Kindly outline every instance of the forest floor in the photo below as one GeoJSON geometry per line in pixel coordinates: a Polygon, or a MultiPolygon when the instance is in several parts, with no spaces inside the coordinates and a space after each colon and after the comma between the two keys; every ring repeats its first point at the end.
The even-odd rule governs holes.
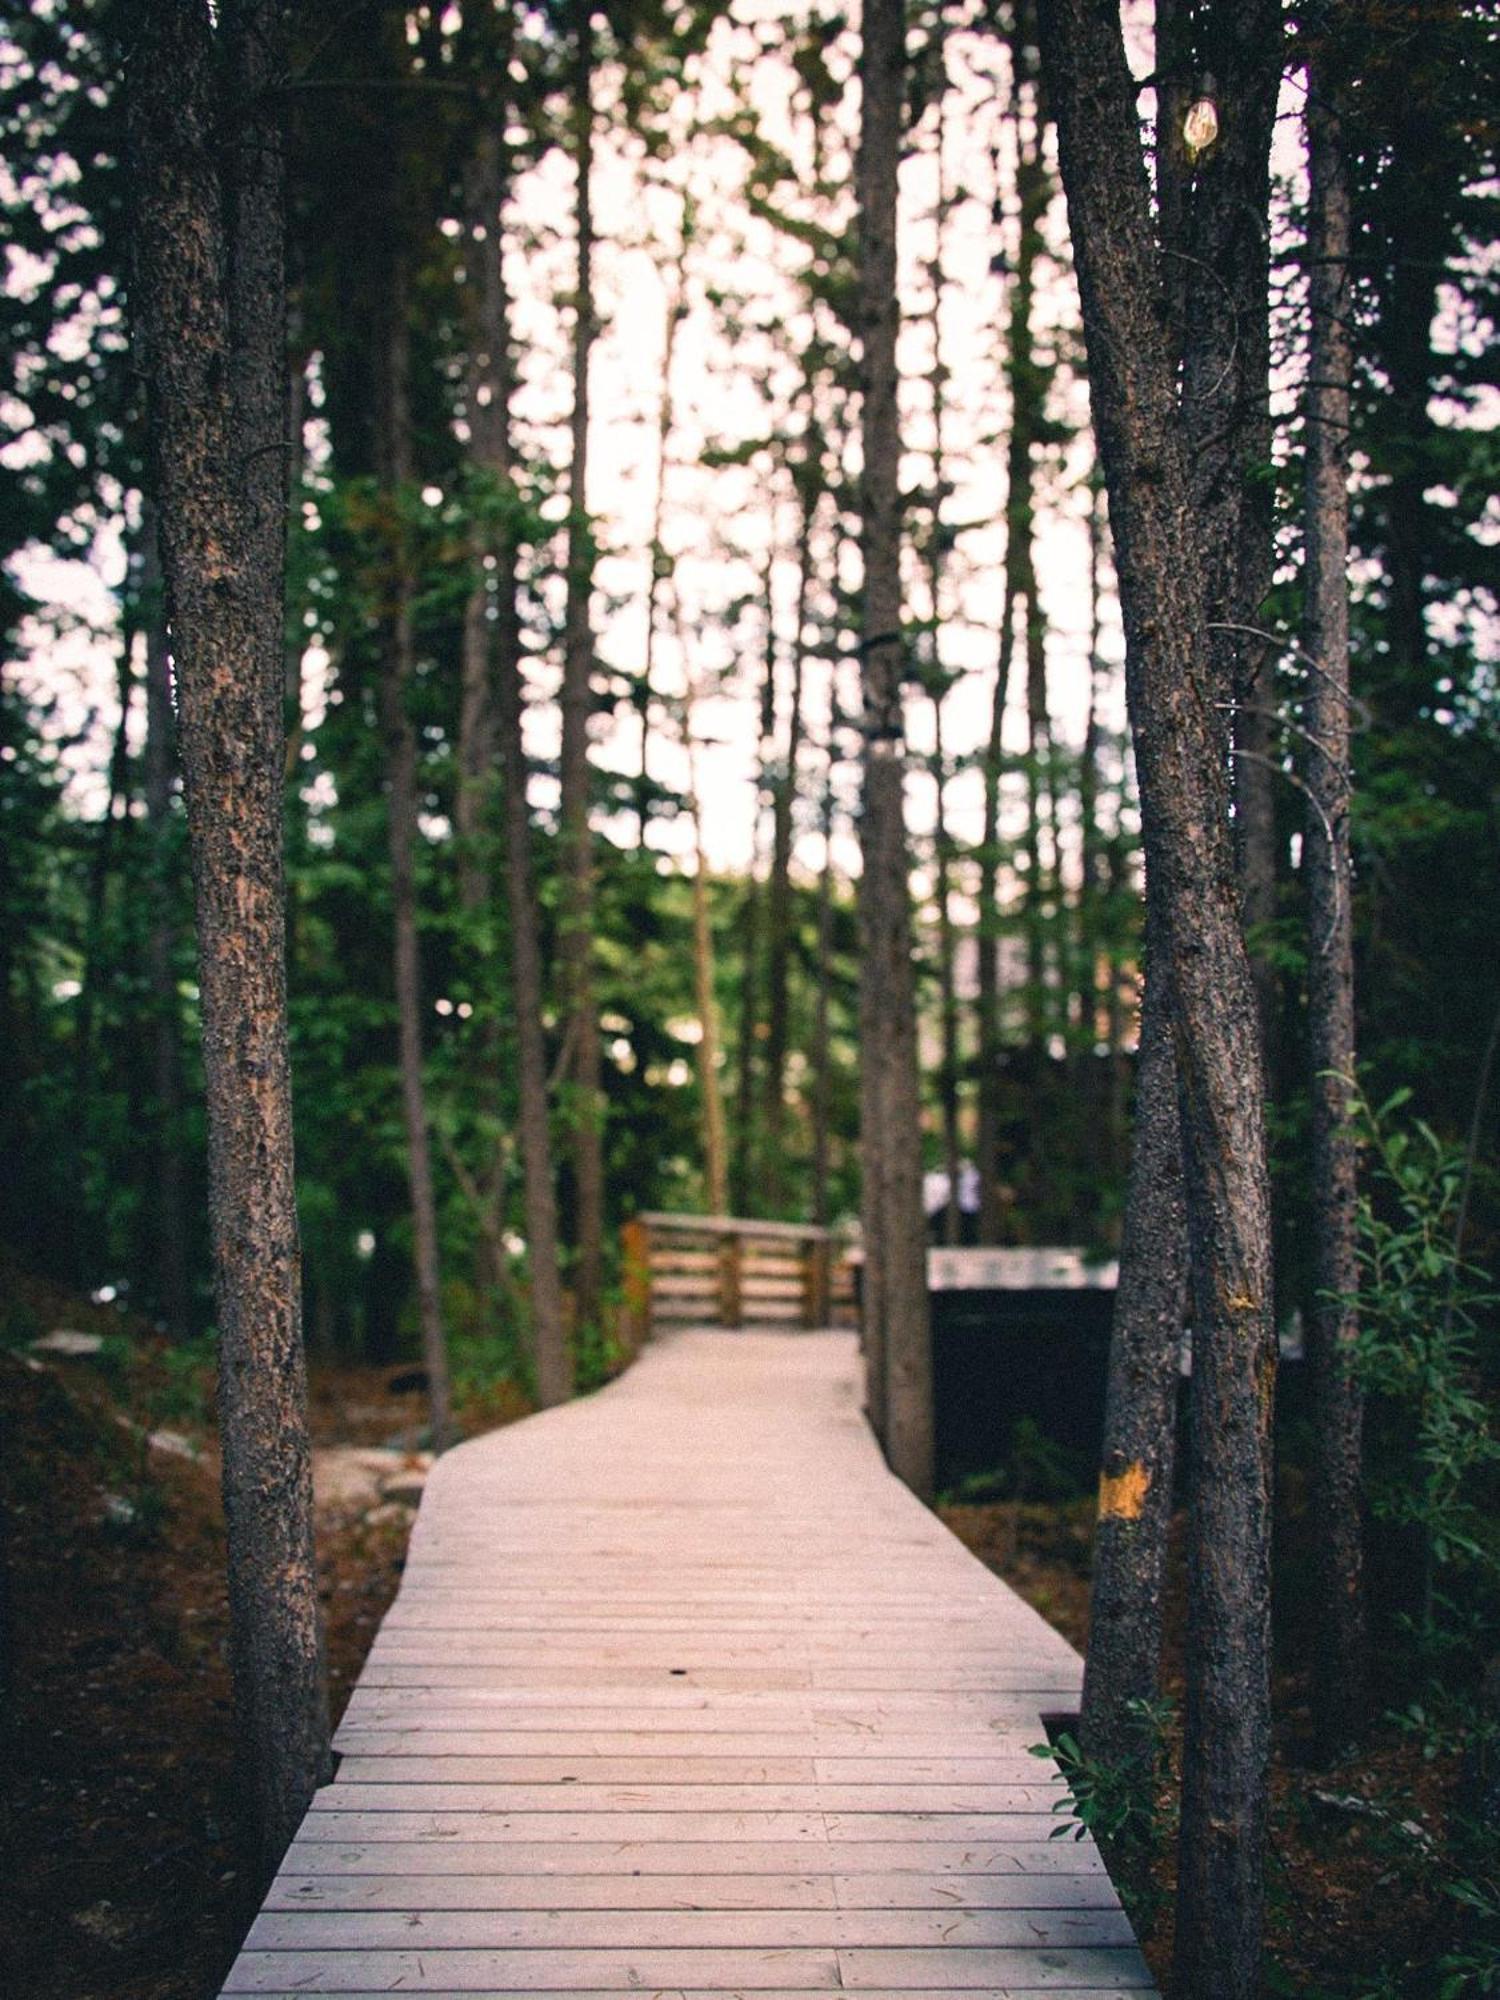
{"type": "MultiPolygon", "coordinates": [[[[1274,1690],[1275,1732],[1268,1867],[1266,1995],[1316,2000],[1420,2000],[1440,1992],[1445,2000],[1500,1991],[1500,1964],[1448,1988],[1436,1968],[1447,1953],[1483,1963],[1483,1948],[1468,1949],[1465,1905],[1453,1891],[1462,1869],[1446,1864],[1449,1829],[1461,1779],[1456,1756],[1433,1754],[1420,1734],[1387,1719],[1372,1730],[1360,1754],[1332,1767],[1315,1762],[1308,1665],[1311,1634],[1301,1627],[1299,1581],[1308,1568],[1298,1535],[1306,1520],[1294,1494],[1283,1494],[1283,1517],[1292,1523],[1277,1552],[1278,1651],[1274,1690]]],[[[1091,1496],[1045,1503],[940,1504],[938,1512],[952,1531],[1081,1650],[1087,1647],[1094,1502],[1091,1496]]],[[[1169,1703],[1158,1784],[1143,1787],[1121,1842],[1101,1841],[1162,1990],[1168,1990],[1172,1947],[1171,1903],[1175,1882],[1173,1802],[1180,1763],[1185,1586],[1181,1516],[1174,1526],[1167,1610],[1164,1691],[1169,1703]]]]}
{"type": "MultiPolygon", "coordinates": [[[[223,1541],[209,1361],[202,1349],[179,1354],[111,1308],[91,1307],[8,1270],[2,1274],[13,1316],[17,1285],[25,1290],[25,1325],[105,1336],[98,1352],[74,1356],[20,1346],[0,1349],[0,1507],[6,1527],[7,1616],[15,1727],[0,1753],[7,1780],[0,1809],[6,1893],[0,1904],[0,1993],[30,2000],[203,2000],[217,1992],[260,1897],[236,1847],[223,1541]]],[[[411,1370],[313,1366],[310,1385],[321,1593],[326,1620],[331,1706],[336,1721],[399,1581],[423,1466],[424,1400],[411,1370]]],[[[470,1435],[525,1413],[525,1401],[508,1389],[458,1410],[470,1435]]]]}
{"type": "MultiPolygon", "coordinates": [[[[235,1847],[222,1536],[205,1357],[181,1357],[117,1314],[29,1286],[28,1321],[106,1336],[89,1356],[0,1348],[0,1503],[7,1526],[8,1630],[16,1728],[3,1752],[5,1897],[0,1909],[0,1991],[34,2000],[203,2000],[215,1993],[259,1898],[235,1847]]],[[[1305,1689],[1293,1665],[1280,1674],[1272,1881],[1272,1994],[1380,1996],[1431,1991],[1424,1976],[1454,1932],[1454,1904],[1432,1865],[1456,1773],[1399,1730],[1383,1730],[1360,1762],[1329,1773],[1307,1766],[1305,1689]]],[[[337,1719],[400,1577],[421,1469],[422,1398],[397,1370],[313,1367],[311,1409],[320,1487],[318,1530],[333,1713],[337,1719]]],[[[1090,1502],[943,1507],[949,1526],[1077,1645],[1087,1638],[1090,1502]]],[[[1163,1979],[1170,1949],[1170,1839],[1153,1869],[1137,1869],[1136,1915],[1148,1918],[1147,1955],[1163,1979]]],[[[471,1433],[524,1414],[524,1402],[508,1390],[462,1412],[471,1433]]],[[[1172,1653],[1179,1653],[1180,1586],[1174,1593],[1172,1653]]]]}

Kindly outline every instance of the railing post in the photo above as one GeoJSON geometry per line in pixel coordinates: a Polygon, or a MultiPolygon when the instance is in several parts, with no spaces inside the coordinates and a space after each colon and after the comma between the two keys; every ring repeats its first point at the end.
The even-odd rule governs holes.
{"type": "Polygon", "coordinates": [[[650,1337],[653,1313],[651,1259],[651,1231],[648,1224],[633,1217],[622,1226],[622,1279],[626,1323],[634,1351],[638,1351],[650,1337]]]}
{"type": "Polygon", "coordinates": [[[806,1330],[816,1330],[829,1324],[829,1301],[830,1279],[829,1242],[827,1235],[821,1233],[804,1238],[801,1251],[803,1291],[803,1325],[806,1330]]]}
{"type": "Polygon", "coordinates": [[[742,1292],[743,1246],[742,1239],[737,1232],[724,1237],[720,1255],[720,1315],[722,1325],[727,1328],[739,1328],[742,1323],[742,1292]]]}

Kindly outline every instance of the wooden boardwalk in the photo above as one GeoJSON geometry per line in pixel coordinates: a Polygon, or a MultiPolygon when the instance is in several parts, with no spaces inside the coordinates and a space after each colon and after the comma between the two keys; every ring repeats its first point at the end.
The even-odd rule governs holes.
{"type": "Polygon", "coordinates": [[[1053,1840],[1051,1766],[1027,1755],[1046,1712],[1076,1705],[1078,1657],[887,1473],[860,1415],[853,1337],[688,1331],[664,1337],[606,1391],[456,1449],[436,1466],[415,1529],[404,1585],[381,1629],[338,1736],[342,1765],[310,1811],[223,1990],[230,1994],[662,1995],[669,2000],[786,1999],[829,1992],[1143,2000],[1152,1983],[1092,1843],[1053,1840]]]}

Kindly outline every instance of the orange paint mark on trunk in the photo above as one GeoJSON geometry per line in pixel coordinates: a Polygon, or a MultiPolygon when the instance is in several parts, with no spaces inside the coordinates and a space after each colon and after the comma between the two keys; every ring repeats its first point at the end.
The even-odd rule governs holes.
{"type": "Polygon", "coordinates": [[[1100,1520],[1113,1519],[1135,1521],[1140,1519],[1151,1483],[1151,1472],[1142,1461],[1134,1461],[1117,1475],[1103,1474],[1100,1481],[1098,1511],[1100,1520]]]}

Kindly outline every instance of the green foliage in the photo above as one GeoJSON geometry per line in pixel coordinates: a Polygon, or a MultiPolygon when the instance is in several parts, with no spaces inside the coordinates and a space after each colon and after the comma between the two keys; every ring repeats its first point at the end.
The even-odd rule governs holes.
{"type": "Polygon", "coordinates": [[[1381,1448],[1370,1455],[1369,1499],[1377,1515],[1419,1538],[1422,1568],[1419,1628],[1429,1646],[1457,1628],[1454,1593],[1500,1581],[1500,1548],[1488,1502],[1493,1497],[1500,1450],[1480,1372],[1481,1313],[1497,1302],[1485,1276],[1462,1258],[1453,1238],[1466,1175],[1464,1158],[1421,1121],[1403,1127],[1394,1117],[1410,1098],[1403,1090],[1377,1110],[1358,1099],[1354,1111],[1376,1172],[1358,1208],[1359,1291],[1353,1303],[1361,1322],[1356,1362],[1364,1387],[1375,1398],[1381,1448]]]}
{"type": "Polygon", "coordinates": [[[1135,1700],[1127,1706],[1139,1727],[1140,1747],[1133,1754],[1112,1763],[1088,1754],[1070,1731],[1059,1731],[1052,1742],[1029,1746],[1031,1755],[1055,1761],[1065,1792],[1052,1808],[1063,1822],[1052,1830],[1051,1839],[1095,1837],[1102,1848],[1133,1924],[1141,1935],[1149,1935],[1164,1903],[1153,1879],[1153,1867],[1175,1834],[1177,1808],[1171,1781],[1169,1742],[1173,1713],[1171,1702],[1135,1700]]]}

